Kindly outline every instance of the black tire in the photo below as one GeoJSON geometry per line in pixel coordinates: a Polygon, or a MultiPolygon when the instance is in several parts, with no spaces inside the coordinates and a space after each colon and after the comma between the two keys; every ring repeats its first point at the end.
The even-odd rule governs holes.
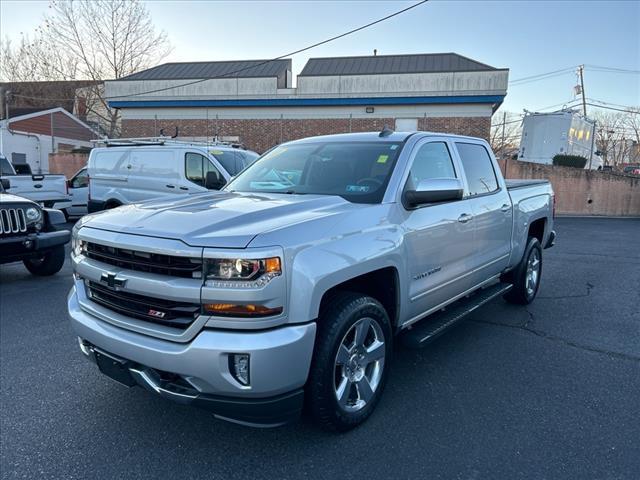
{"type": "Polygon", "coordinates": [[[118,207],[122,205],[120,202],[113,200],[109,200],[111,201],[107,201],[104,207],[105,210],[113,209],[118,207]]]}
{"type": "Polygon", "coordinates": [[[64,245],[60,245],[42,255],[43,257],[26,259],[23,262],[28,271],[34,275],[39,276],[50,276],[60,271],[65,261],[65,252],[64,245]]]}
{"type": "Polygon", "coordinates": [[[542,250],[541,245],[538,239],[534,237],[529,237],[527,243],[524,254],[522,259],[515,269],[508,273],[502,280],[513,284],[513,288],[508,293],[504,295],[504,299],[510,303],[525,305],[529,304],[534,300],[539,288],[542,272],[542,250]],[[538,263],[537,266],[537,273],[535,281],[535,285],[531,289],[531,278],[528,278],[530,263],[535,260],[537,254],[538,263]]]}
{"type": "Polygon", "coordinates": [[[388,315],[383,306],[374,298],[357,293],[338,292],[320,314],[314,352],[307,389],[307,406],[314,421],[324,428],[333,431],[345,431],[353,428],[364,422],[374,410],[384,390],[392,352],[392,329],[388,315]],[[354,349],[349,353],[351,360],[337,366],[339,349],[343,352],[343,342],[347,342],[353,333],[354,337],[354,349]],[[366,325],[367,332],[362,342],[363,348],[358,350],[357,339],[358,326],[366,325]],[[374,355],[365,350],[367,341],[370,349],[378,355],[384,354],[381,360],[375,360],[365,365],[365,355],[374,355]],[[344,407],[339,403],[337,389],[343,381],[349,386],[343,389],[344,407]],[[360,373],[360,379],[351,381],[346,375],[347,371],[352,372],[354,380],[360,373]],[[380,345],[378,335],[383,337],[384,345],[380,345]],[[368,397],[367,402],[361,399],[368,397]]]}

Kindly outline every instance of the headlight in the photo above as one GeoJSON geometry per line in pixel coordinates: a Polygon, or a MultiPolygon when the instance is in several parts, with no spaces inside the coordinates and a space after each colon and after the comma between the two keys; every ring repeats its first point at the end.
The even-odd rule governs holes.
{"type": "Polygon", "coordinates": [[[25,215],[28,222],[29,223],[33,223],[37,221],[41,218],[41,210],[35,207],[30,207],[25,210],[25,215]]]}
{"type": "Polygon", "coordinates": [[[279,257],[272,257],[263,259],[211,259],[207,260],[205,275],[207,280],[212,280],[236,282],[259,282],[254,286],[259,286],[266,283],[274,277],[281,275],[281,262],[279,257]]]}
{"type": "Polygon", "coordinates": [[[85,254],[86,248],[86,242],[78,238],[78,229],[74,227],[72,231],[71,245],[71,249],[72,257],[76,257],[85,254]]]}

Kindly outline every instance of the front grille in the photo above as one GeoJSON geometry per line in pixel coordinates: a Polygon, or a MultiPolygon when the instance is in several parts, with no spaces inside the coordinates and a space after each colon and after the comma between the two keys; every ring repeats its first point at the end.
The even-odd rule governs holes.
{"type": "Polygon", "coordinates": [[[126,269],[186,278],[201,278],[202,270],[202,259],[175,256],[146,252],[114,247],[88,242],[86,249],[86,256],[93,259],[112,265],[126,269]]]}
{"type": "Polygon", "coordinates": [[[7,235],[26,232],[27,226],[24,210],[20,208],[10,208],[6,209],[0,209],[0,234],[7,235]]]}
{"type": "Polygon", "coordinates": [[[117,291],[90,280],[87,284],[89,298],[93,301],[120,314],[127,316],[145,320],[154,323],[184,329],[191,325],[200,312],[200,305],[157,298],[121,291],[117,291]]]}

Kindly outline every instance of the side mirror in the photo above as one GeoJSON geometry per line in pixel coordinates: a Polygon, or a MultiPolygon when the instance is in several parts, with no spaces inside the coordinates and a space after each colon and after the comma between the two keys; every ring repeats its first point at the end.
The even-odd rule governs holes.
{"type": "Polygon", "coordinates": [[[67,186],[67,188],[73,188],[72,180],[66,180],[67,186]]]}
{"type": "Polygon", "coordinates": [[[6,190],[10,189],[10,183],[9,179],[0,179],[0,180],[3,190],[6,190]]]}
{"type": "Polygon", "coordinates": [[[213,171],[209,171],[206,176],[205,187],[210,190],[220,190],[226,183],[224,179],[219,176],[218,172],[213,171]]]}
{"type": "Polygon", "coordinates": [[[463,184],[459,179],[451,178],[436,178],[421,181],[415,189],[405,191],[403,195],[403,204],[408,208],[414,208],[426,204],[460,200],[463,196],[463,184]]]}

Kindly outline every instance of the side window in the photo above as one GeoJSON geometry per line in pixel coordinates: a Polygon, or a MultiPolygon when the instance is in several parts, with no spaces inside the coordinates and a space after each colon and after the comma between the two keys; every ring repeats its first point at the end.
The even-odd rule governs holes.
{"type": "Polygon", "coordinates": [[[485,147],[477,144],[463,143],[456,142],[456,146],[458,150],[467,179],[470,195],[476,195],[488,193],[498,190],[498,183],[491,159],[485,147]]]}
{"type": "Polygon", "coordinates": [[[79,172],[73,179],[71,183],[71,187],[74,188],[78,188],[87,187],[88,185],[88,179],[87,170],[85,169],[79,172]]]}
{"type": "Polygon", "coordinates": [[[192,182],[204,187],[208,172],[215,172],[217,176],[220,180],[224,180],[224,178],[208,158],[200,154],[194,153],[187,153],[185,157],[185,174],[187,179],[192,182]]]}
{"type": "Polygon", "coordinates": [[[410,178],[413,186],[417,186],[421,180],[440,178],[456,178],[454,167],[448,148],[445,142],[431,142],[423,145],[417,152],[411,167],[410,178]]]}
{"type": "Polygon", "coordinates": [[[201,186],[204,186],[206,175],[204,172],[205,162],[209,165],[208,159],[199,154],[193,153],[187,153],[185,157],[185,175],[188,180],[201,186]]]}

